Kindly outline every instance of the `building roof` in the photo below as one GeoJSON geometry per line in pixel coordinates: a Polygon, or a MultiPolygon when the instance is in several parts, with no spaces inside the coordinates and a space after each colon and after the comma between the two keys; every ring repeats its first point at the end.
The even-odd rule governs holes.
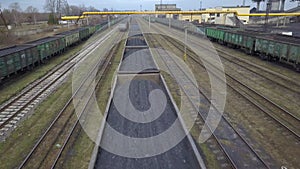
{"type": "Polygon", "coordinates": [[[166,7],[166,5],[169,6],[176,6],[176,4],[155,4],[155,6],[165,5],[166,7]]]}
{"type": "Polygon", "coordinates": [[[155,4],[155,10],[158,11],[181,11],[181,8],[176,8],[176,4],[155,4]]]}
{"type": "Polygon", "coordinates": [[[290,13],[295,12],[300,12],[300,6],[293,8],[286,11],[287,12],[292,12],[290,13]]]}
{"type": "Polygon", "coordinates": [[[250,8],[250,6],[222,6],[222,8],[250,8]]]}

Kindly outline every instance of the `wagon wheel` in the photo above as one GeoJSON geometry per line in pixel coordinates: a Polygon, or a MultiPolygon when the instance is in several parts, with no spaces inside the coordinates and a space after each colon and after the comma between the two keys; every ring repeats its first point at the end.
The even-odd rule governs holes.
{"type": "Polygon", "coordinates": [[[263,60],[267,60],[267,56],[264,54],[260,54],[260,58],[263,60]]]}
{"type": "Polygon", "coordinates": [[[300,72],[300,64],[298,63],[299,64],[295,63],[294,66],[296,71],[299,72],[300,72]]]}

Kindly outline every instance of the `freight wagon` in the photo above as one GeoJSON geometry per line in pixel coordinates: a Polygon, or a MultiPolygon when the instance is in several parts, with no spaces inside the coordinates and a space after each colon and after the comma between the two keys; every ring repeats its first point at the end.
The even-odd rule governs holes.
{"type": "Polygon", "coordinates": [[[255,54],[259,55],[262,59],[271,60],[287,63],[291,65],[298,71],[300,71],[300,39],[289,37],[285,37],[282,35],[274,35],[267,33],[255,32],[251,31],[231,30],[226,30],[214,27],[212,28],[208,27],[206,30],[206,34],[208,38],[231,47],[239,48],[244,49],[247,53],[251,54],[255,54]]]}
{"type": "Polygon", "coordinates": [[[71,31],[64,32],[59,34],[56,34],[57,37],[63,37],[65,40],[65,46],[68,47],[75,45],[78,41],[79,43],[79,31],[75,30],[71,30],[71,31]]]}
{"type": "Polygon", "coordinates": [[[86,40],[89,36],[90,34],[89,33],[89,29],[85,27],[86,28],[78,28],[79,34],[79,38],[82,42],[82,40],[86,40]]]}
{"type": "Polygon", "coordinates": [[[34,66],[35,63],[39,62],[40,58],[38,56],[38,50],[36,46],[30,45],[16,45],[18,46],[14,46],[6,48],[0,50],[0,80],[4,77],[9,75],[13,73],[17,73],[17,71],[27,69],[29,69],[34,66]]]}
{"type": "MultiPolygon", "coordinates": [[[[35,41],[32,41],[22,45],[16,45],[8,48],[0,49],[0,81],[6,77],[8,77],[12,74],[27,69],[32,69],[36,64],[43,63],[47,59],[51,57],[61,53],[68,47],[75,45],[81,41],[85,40],[97,31],[107,28],[107,21],[99,24],[95,26],[90,26],[69,31],[54,35],[55,36],[43,38],[35,41]]],[[[121,19],[115,20],[112,24],[120,21],[121,19]]]]}
{"type": "Polygon", "coordinates": [[[296,70],[300,72],[300,39],[286,38],[282,36],[276,35],[273,36],[259,37],[256,38],[255,43],[255,51],[260,54],[260,55],[263,59],[274,60],[281,62],[284,62],[293,65],[296,70]]]}
{"type": "Polygon", "coordinates": [[[38,40],[27,43],[27,44],[32,45],[37,47],[38,51],[39,60],[42,62],[44,62],[44,60],[49,58],[62,52],[65,47],[65,39],[62,37],[47,37],[38,40]]]}
{"type": "MultiPolygon", "coordinates": [[[[300,71],[300,38],[286,37],[282,35],[276,35],[259,31],[247,30],[243,30],[239,28],[230,26],[210,25],[197,25],[199,26],[189,27],[188,32],[195,35],[202,37],[204,31],[207,38],[213,41],[235,48],[239,48],[243,50],[247,53],[253,55],[258,55],[263,59],[287,63],[291,65],[298,71],[300,71]]],[[[188,25],[185,21],[172,20],[171,26],[176,29],[183,30],[184,25],[188,25]]],[[[161,18],[156,18],[156,22],[166,25],[169,25],[169,19],[161,18]]],[[[144,19],[147,20],[147,18],[144,19]]]]}
{"type": "Polygon", "coordinates": [[[95,33],[96,29],[96,26],[90,26],[89,28],[88,26],[89,32],[89,34],[90,36],[95,33]]]}

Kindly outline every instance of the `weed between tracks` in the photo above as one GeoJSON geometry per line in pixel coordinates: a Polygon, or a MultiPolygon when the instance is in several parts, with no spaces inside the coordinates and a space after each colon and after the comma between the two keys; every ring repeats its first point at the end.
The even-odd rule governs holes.
{"type": "Polygon", "coordinates": [[[213,43],[214,46],[219,49],[238,56],[243,59],[256,65],[258,65],[265,68],[291,78],[296,80],[300,80],[300,78],[299,73],[298,73],[294,71],[289,68],[286,68],[281,65],[275,64],[271,62],[266,61],[262,61],[259,57],[251,56],[248,55],[236,49],[232,49],[222,45],[215,43],[213,43]]]}
{"type": "MultiPolygon", "coordinates": [[[[80,132],[75,141],[71,149],[68,150],[67,156],[63,166],[61,167],[66,169],[73,168],[88,168],[93,149],[95,145],[94,143],[85,132],[81,129],[80,128],[80,132]]],[[[119,65],[122,54],[124,41],[122,41],[121,44],[122,47],[117,50],[117,52],[112,59],[111,65],[109,66],[109,70],[105,73],[103,78],[99,82],[100,84],[96,90],[96,95],[99,107],[102,113],[103,112],[104,112],[110,95],[112,82],[115,71],[119,65]]],[[[94,119],[92,119],[96,117],[87,117],[86,121],[90,124],[93,124],[94,119]]]]}
{"type": "MultiPolygon", "coordinates": [[[[0,154],[3,154],[0,157],[0,168],[15,168],[20,165],[20,164],[32,148],[36,142],[39,138],[44,132],[71,96],[72,90],[72,80],[69,76],[65,82],[57,89],[44,101],[37,107],[33,115],[24,120],[12,133],[8,139],[4,142],[0,142],[0,154]]],[[[0,98],[4,94],[6,99],[9,95],[3,93],[10,93],[10,94],[18,92],[17,89],[20,90],[28,84],[45,74],[52,68],[56,65],[69,57],[81,49],[82,45],[81,44],[78,48],[70,50],[66,55],[53,58],[48,64],[34,70],[36,72],[26,73],[18,78],[4,84],[7,85],[13,81],[15,86],[2,87],[1,91],[4,91],[0,98]]],[[[84,155],[77,158],[81,160],[76,160],[75,164],[73,168],[78,168],[78,166],[83,166],[87,167],[92,152],[93,144],[87,144],[90,142],[92,143],[87,136],[83,136],[83,140],[80,135],[77,141],[81,141],[81,145],[77,145],[78,151],[84,155]]],[[[3,96],[1,99],[5,100],[3,96]]],[[[84,135],[86,133],[80,132],[84,135]]]]}
{"type": "MultiPolygon", "coordinates": [[[[225,110],[230,118],[229,118],[235,128],[239,128],[245,132],[247,138],[250,138],[254,148],[258,150],[258,153],[264,154],[265,152],[270,155],[272,159],[267,160],[272,161],[274,166],[285,166],[289,168],[297,168],[299,165],[299,160],[296,158],[300,156],[298,149],[296,148],[300,143],[293,138],[293,136],[289,136],[289,134],[284,134],[283,129],[281,129],[271,120],[269,121],[270,118],[265,115],[259,110],[252,105],[246,100],[233,91],[229,88],[227,92],[227,98],[225,110]]],[[[192,66],[195,72],[201,72],[201,73],[194,74],[202,77],[198,80],[206,81],[203,75],[203,69],[194,61],[192,59],[188,59],[187,63],[192,66]]],[[[209,88],[205,85],[201,86],[205,88],[209,88]]],[[[189,55],[194,55],[196,54],[189,53],[189,55]]],[[[210,89],[206,89],[207,92],[210,89]]],[[[206,80],[209,82],[209,79],[206,80]]]]}
{"type": "Polygon", "coordinates": [[[51,95],[45,101],[41,103],[35,111],[34,114],[27,119],[23,121],[19,127],[14,131],[12,133],[10,137],[8,137],[6,141],[0,143],[0,154],[3,156],[0,156],[0,168],[13,168],[17,167],[29,152],[43,132],[49,126],[51,122],[56,116],[58,112],[64,105],[71,96],[71,90],[70,86],[72,81],[69,79],[66,83],[62,84],[62,86],[51,95]]]}
{"type": "MultiPolygon", "coordinates": [[[[204,157],[204,158],[207,168],[220,168],[220,164],[218,163],[216,155],[209,148],[208,144],[204,143],[199,143],[197,138],[199,137],[201,131],[201,127],[197,125],[195,125],[191,128],[190,133],[194,139],[194,140],[197,144],[198,149],[200,149],[201,156],[204,157]]],[[[178,107],[180,106],[180,101],[181,103],[179,92],[179,87],[171,76],[164,72],[161,73],[164,77],[166,81],[168,87],[178,107]]],[[[154,48],[157,42],[154,40],[150,40],[151,39],[155,39],[160,37],[162,35],[148,35],[145,37],[149,39],[149,45],[149,46],[154,48]],[[152,37],[149,36],[154,36],[152,37]]],[[[163,48],[168,50],[171,51],[178,56],[183,56],[183,54],[175,50],[170,48],[170,46],[166,43],[164,43],[163,48]]],[[[204,85],[211,87],[209,83],[204,83],[202,78],[200,82],[199,76],[195,76],[196,79],[200,87],[204,85]]],[[[194,74],[194,75],[198,75],[200,73],[194,72],[193,66],[195,65],[189,64],[190,60],[187,60],[188,66],[190,66],[191,67],[194,74]]]]}

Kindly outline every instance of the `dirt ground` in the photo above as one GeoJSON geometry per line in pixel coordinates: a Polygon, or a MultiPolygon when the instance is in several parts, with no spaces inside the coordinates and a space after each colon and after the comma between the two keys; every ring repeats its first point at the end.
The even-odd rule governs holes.
{"type": "Polygon", "coordinates": [[[56,25],[52,25],[50,26],[46,24],[42,25],[33,25],[14,28],[8,32],[6,29],[2,28],[0,28],[0,49],[3,48],[19,44],[22,44],[27,42],[32,41],[43,38],[48,36],[52,36],[58,33],[60,33],[69,30],[74,29],[78,26],[76,25],[70,25],[69,28],[65,25],[65,26],[56,25]],[[17,36],[14,33],[14,32],[19,31],[34,30],[35,29],[40,29],[44,30],[40,33],[37,33],[33,35],[17,36]]]}

